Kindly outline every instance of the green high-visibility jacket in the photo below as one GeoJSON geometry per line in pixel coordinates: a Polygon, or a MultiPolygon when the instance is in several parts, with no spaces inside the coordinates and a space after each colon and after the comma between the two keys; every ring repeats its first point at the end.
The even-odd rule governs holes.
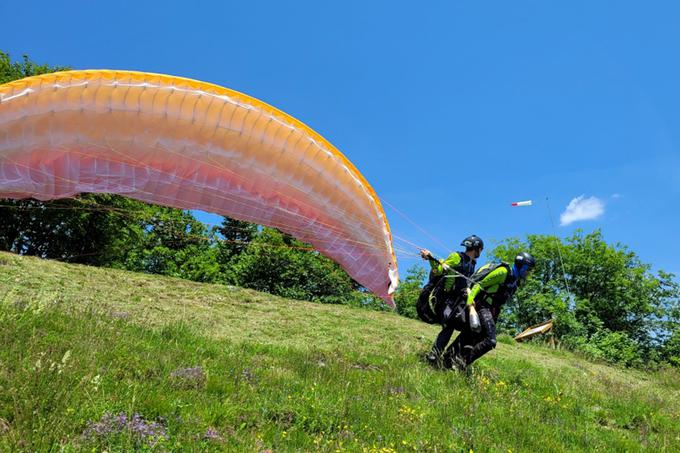
{"type": "MultiPolygon", "coordinates": [[[[492,306],[494,302],[502,304],[506,300],[500,301],[495,297],[502,288],[506,290],[507,295],[506,299],[512,296],[516,288],[516,284],[509,288],[506,284],[510,279],[514,280],[512,273],[506,266],[499,266],[481,280],[473,285],[467,297],[467,305],[473,305],[476,300],[483,300],[492,306]],[[480,292],[484,293],[480,296],[480,292]]],[[[481,267],[477,272],[482,272],[495,264],[490,263],[481,267]]]]}
{"type": "Polygon", "coordinates": [[[444,260],[430,260],[431,271],[433,276],[445,276],[444,288],[447,292],[456,289],[461,289],[467,287],[467,280],[464,278],[470,276],[474,273],[476,262],[468,256],[461,252],[453,252],[444,260]],[[448,266],[451,270],[444,270],[444,265],[448,266]]]}

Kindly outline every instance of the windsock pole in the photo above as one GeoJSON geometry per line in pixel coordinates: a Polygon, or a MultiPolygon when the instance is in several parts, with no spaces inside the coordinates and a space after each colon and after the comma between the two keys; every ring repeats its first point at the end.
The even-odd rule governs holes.
{"type": "Polygon", "coordinates": [[[562,269],[563,273],[563,277],[570,303],[575,303],[571,293],[568,282],[566,271],[563,260],[561,250],[561,240],[557,235],[551,209],[550,206],[549,197],[546,197],[546,208],[547,208],[554,236],[557,242],[558,255],[562,269]]]}
{"type": "MultiPolygon", "coordinates": [[[[566,271],[563,260],[561,248],[561,241],[557,235],[548,196],[546,198],[546,206],[548,213],[550,221],[552,227],[553,235],[557,242],[557,249],[559,262],[561,266],[566,290],[570,301],[572,304],[574,300],[571,293],[568,282],[566,271]]],[[[526,200],[524,201],[512,202],[510,206],[514,207],[533,206],[533,200],[526,200]]]]}

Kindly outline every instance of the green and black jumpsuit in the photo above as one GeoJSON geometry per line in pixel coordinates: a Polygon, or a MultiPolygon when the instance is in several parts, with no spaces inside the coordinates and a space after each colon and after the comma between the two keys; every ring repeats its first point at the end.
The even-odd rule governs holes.
{"type": "Polygon", "coordinates": [[[490,263],[480,268],[477,273],[489,273],[471,287],[467,300],[467,305],[474,305],[480,318],[481,332],[476,333],[469,330],[463,331],[446,351],[446,356],[451,357],[458,355],[462,357],[468,365],[496,346],[496,329],[495,325],[502,306],[512,297],[517,289],[518,279],[511,266],[505,263],[497,264],[490,263]]]}
{"type": "Polygon", "coordinates": [[[430,282],[435,278],[441,278],[431,293],[431,297],[439,298],[443,298],[443,301],[437,301],[434,305],[442,325],[442,330],[438,335],[433,345],[432,352],[435,357],[439,357],[444,351],[455,329],[447,320],[445,314],[446,305],[453,305],[464,296],[464,291],[468,286],[468,278],[474,273],[476,264],[475,260],[471,258],[463,252],[453,252],[444,260],[440,262],[431,259],[430,263],[432,268],[430,282]],[[445,264],[450,270],[445,270],[445,264]]]}

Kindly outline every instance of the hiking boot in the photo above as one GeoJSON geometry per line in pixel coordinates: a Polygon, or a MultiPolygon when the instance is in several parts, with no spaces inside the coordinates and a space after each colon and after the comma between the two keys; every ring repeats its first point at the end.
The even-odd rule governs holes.
{"type": "Polygon", "coordinates": [[[443,357],[441,366],[442,366],[443,369],[452,369],[454,365],[452,359],[448,355],[444,357],[443,357]]]}
{"type": "Polygon", "coordinates": [[[467,364],[464,358],[459,355],[455,355],[453,358],[453,363],[455,367],[458,371],[465,372],[467,369],[467,364]]]}
{"type": "Polygon", "coordinates": [[[428,363],[432,366],[436,368],[441,368],[442,366],[442,361],[443,363],[442,357],[434,352],[430,352],[425,357],[428,363]]]}
{"type": "Polygon", "coordinates": [[[444,358],[443,367],[450,370],[461,372],[466,372],[467,369],[465,360],[459,356],[453,356],[449,355],[444,358]]]}

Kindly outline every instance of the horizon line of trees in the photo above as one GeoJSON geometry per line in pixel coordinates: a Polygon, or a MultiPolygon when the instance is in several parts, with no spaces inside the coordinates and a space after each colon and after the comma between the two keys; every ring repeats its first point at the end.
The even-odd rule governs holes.
{"type": "Polygon", "coordinates": [[[383,307],[382,301],[363,289],[337,264],[297,239],[278,230],[226,217],[219,226],[207,227],[189,211],[153,205],[111,194],[83,194],[78,197],[44,202],[33,200],[0,200],[0,250],[74,263],[184,278],[199,282],[240,286],[294,299],[372,307],[378,309],[383,307]]]}
{"type": "MultiPolygon", "coordinates": [[[[110,194],[84,194],[75,198],[45,202],[33,200],[0,200],[0,250],[69,262],[186,278],[194,281],[241,286],[295,299],[342,304],[386,310],[384,303],[352,280],[340,266],[294,238],[277,230],[225,217],[221,225],[208,228],[188,211],[152,205],[110,194]]],[[[593,357],[628,366],[646,366],[667,363],[680,368],[680,289],[674,275],[663,271],[652,273],[650,265],[642,262],[636,254],[621,244],[606,244],[600,230],[585,234],[581,230],[565,240],[553,236],[530,235],[524,240],[509,238],[489,252],[489,259],[511,261],[518,251],[527,250],[537,258],[537,267],[513,300],[506,305],[498,327],[500,331],[515,333],[531,325],[550,319],[555,321],[554,337],[564,346],[593,357]],[[561,248],[564,271],[558,258],[558,243],[561,248]]],[[[426,276],[425,267],[416,265],[406,272],[396,296],[399,315],[416,318],[415,303],[426,276]]],[[[0,52],[0,83],[66,68],[37,65],[24,56],[22,62],[12,62],[7,54],[0,52]]]]}

